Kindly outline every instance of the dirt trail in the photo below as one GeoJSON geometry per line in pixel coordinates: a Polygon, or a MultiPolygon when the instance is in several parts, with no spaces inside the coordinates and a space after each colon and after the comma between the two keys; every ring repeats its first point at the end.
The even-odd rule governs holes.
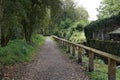
{"type": "Polygon", "coordinates": [[[67,59],[66,59],[67,57],[63,54],[62,53],[55,43],[48,37],[46,40],[45,44],[41,47],[39,52],[38,53],[35,57],[33,61],[32,61],[28,64],[23,65],[20,67],[16,77],[15,80],[89,80],[87,76],[85,75],[85,71],[81,68],[80,67],[80,66],[74,63],[72,63],[67,59]]]}

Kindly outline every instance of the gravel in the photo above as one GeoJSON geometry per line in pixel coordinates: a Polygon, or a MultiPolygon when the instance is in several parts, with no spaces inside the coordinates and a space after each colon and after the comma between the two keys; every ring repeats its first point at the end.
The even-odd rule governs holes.
{"type": "Polygon", "coordinates": [[[16,71],[16,72],[15,76],[13,80],[89,80],[88,76],[86,76],[85,71],[86,70],[79,65],[80,64],[75,63],[70,60],[69,60],[68,56],[67,56],[64,54],[62,52],[54,42],[48,37],[46,40],[45,44],[42,46],[38,52],[38,54],[36,54],[31,62],[20,65],[19,64],[19,68],[16,71]]]}

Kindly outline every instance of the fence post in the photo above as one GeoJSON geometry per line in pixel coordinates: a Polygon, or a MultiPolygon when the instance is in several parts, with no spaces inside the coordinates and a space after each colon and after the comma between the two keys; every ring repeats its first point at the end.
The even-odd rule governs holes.
{"type": "Polygon", "coordinates": [[[109,58],[108,61],[108,80],[116,80],[116,61],[112,59],[109,58]]]}
{"type": "Polygon", "coordinates": [[[94,70],[94,53],[90,51],[89,52],[89,72],[95,71],[94,70]]]}
{"type": "Polygon", "coordinates": [[[67,43],[67,48],[66,52],[69,53],[70,51],[69,47],[69,43],[67,43]]]}
{"type": "Polygon", "coordinates": [[[78,63],[82,63],[82,48],[78,47],[78,63]]]}
{"type": "Polygon", "coordinates": [[[67,42],[65,42],[65,48],[64,46],[66,52],[67,50],[67,42]]]}
{"type": "Polygon", "coordinates": [[[62,44],[61,46],[62,41],[60,39],[59,42],[59,46],[61,49],[62,44]]]}
{"type": "Polygon", "coordinates": [[[70,50],[70,54],[72,54],[72,44],[69,44],[70,48],[69,46],[70,50]]]}
{"type": "Polygon", "coordinates": [[[66,41],[66,54],[68,50],[68,43],[66,41]]]}
{"type": "Polygon", "coordinates": [[[75,56],[75,47],[72,43],[72,56],[75,56]]]}
{"type": "Polygon", "coordinates": [[[65,42],[63,40],[63,48],[65,48],[65,42]]]}
{"type": "Polygon", "coordinates": [[[62,40],[61,39],[61,44],[60,42],[61,45],[61,49],[64,45],[62,44],[64,44],[62,40]]]}
{"type": "Polygon", "coordinates": [[[61,43],[60,45],[61,41],[62,40],[58,40],[59,47],[61,47],[61,43]]]}

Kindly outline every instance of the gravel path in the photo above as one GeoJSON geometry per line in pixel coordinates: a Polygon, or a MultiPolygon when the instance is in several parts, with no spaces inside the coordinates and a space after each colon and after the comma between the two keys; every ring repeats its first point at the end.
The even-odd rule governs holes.
{"type": "Polygon", "coordinates": [[[33,61],[32,61],[28,64],[26,64],[19,69],[19,74],[18,72],[15,80],[89,80],[87,76],[85,74],[85,70],[82,69],[80,65],[73,63],[67,59],[66,59],[67,57],[63,54],[62,53],[55,43],[49,38],[47,38],[45,44],[41,47],[39,52],[38,53],[35,57],[33,61]]]}

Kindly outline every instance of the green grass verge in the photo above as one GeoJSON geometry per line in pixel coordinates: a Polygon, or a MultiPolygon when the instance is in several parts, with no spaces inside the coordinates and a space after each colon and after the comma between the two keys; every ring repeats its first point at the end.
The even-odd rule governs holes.
{"type": "Polygon", "coordinates": [[[45,37],[42,35],[38,34],[34,34],[32,37],[32,41],[34,46],[36,47],[40,47],[42,44],[43,46],[43,44],[45,41],[45,37]]]}
{"type": "MultiPolygon", "coordinates": [[[[105,64],[102,60],[98,59],[96,59],[95,62],[95,71],[90,73],[91,72],[88,72],[88,76],[89,76],[91,80],[108,80],[108,65],[105,64]]],[[[117,72],[116,70],[116,80],[120,80],[120,75],[119,77],[120,73],[120,69],[117,69],[116,67],[117,72]]]]}
{"type": "MultiPolygon", "coordinates": [[[[88,76],[89,76],[90,80],[108,80],[108,65],[106,65],[102,59],[96,59],[94,60],[94,64],[95,70],[92,72],[87,72],[88,76]]],[[[88,67],[88,64],[89,60],[87,56],[83,54],[83,63],[86,63],[82,66],[87,67],[88,67]]],[[[116,80],[120,80],[120,75],[119,77],[120,73],[120,69],[117,69],[116,67],[117,72],[116,70],[116,80]]],[[[76,56],[72,59],[75,59],[76,62],[78,58],[77,55],[78,53],[76,53],[76,56]]],[[[77,51],[76,50],[76,52],[77,52],[77,51]]],[[[83,53],[84,53],[84,52],[83,51],[83,53]]]]}
{"type": "MultiPolygon", "coordinates": [[[[108,80],[108,65],[106,65],[102,59],[96,59],[94,60],[94,64],[95,70],[93,72],[89,72],[86,70],[87,75],[89,76],[90,80],[108,80]]],[[[89,60],[87,56],[85,54],[84,56],[85,51],[83,49],[83,60],[82,58],[83,62],[82,66],[86,68],[87,70],[88,68],[88,64],[89,60]]],[[[77,62],[78,58],[78,51],[76,50],[75,56],[72,56],[72,54],[68,54],[70,59],[72,59],[77,62]]],[[[120,80],[120,75],[119,77],[120,73],[120,69],[117,69],[116,67],[116,80],[120,80]]],[[[65,49],[62,50],[65,51],[65,49]]]]}
{"type": "MultiPolygon", "coordinates": [[[[36,47],[32,45],[28,45],[24,40],[11,40],[6,47],[0,47],[0,63],[3,64],[12,64],[24,62],[30,61],[32,57],[33,53],[35,53],[36,49],[36,47]]],[[[43,36],[41,35],[35,34],[37,35],[33,35],[32,39],[34,44],[38,45],[36,46],[40,46],[44,43],[44,39],[45,40],[43,36]]]]}

